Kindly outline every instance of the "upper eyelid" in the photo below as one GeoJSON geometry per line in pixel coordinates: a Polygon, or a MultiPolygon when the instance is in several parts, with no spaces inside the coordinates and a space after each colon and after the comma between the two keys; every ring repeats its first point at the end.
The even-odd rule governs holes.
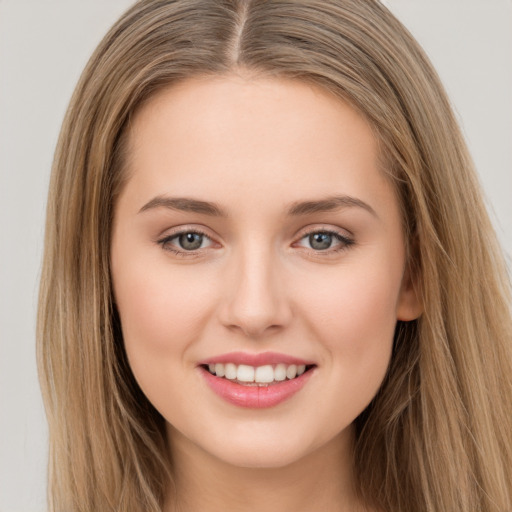
{"type": "Polygon", "coordinates": [[[195,233],[200,234],[209,238],[213,240],[214,237],[210,234],[209,234],[207,229],[200,226],[201,227],[190,226],[186,226],[183,228],[181,227],[169,228],[163,231],[157,238],[157,240],[161,240],[166,239],[173,238],[182,234],[187,233],[195,233]]]}
{"type": "Polygon", "coordinates": [[[205,233],[201,231],[197,230],[186,230],[184,231],[180,231],[172,233],[171,233],[160,238],[161,241],[171,240],[176,238],[184,234],[188,234],[190,233],[200,235],[208,239],[213,242],[213,241],[212,237],[205,233]]]}
{"type": "Polygon", "coordinates": [[[354,235],[348,230],[343,228],[323,225],[317,226],[307,226],[298,231],[296,235],[297,239],[301,239],[304,237],[314,233],[328,233],[338,235],[342,237],[342,238],[353,239],[354,235]]]}
{"type": "MultiPolygon", "coordinates": [[[[306,226],[297,231],[295,237],[300,236],[305,236],[311,233],[320,232],[341,234],[340,231],[343,231],[347,233],[347,237],[352,236],[348,230],[340,228],[323,226],[319,227],[311,226],[306,226]]],[[[169,236],[174,236],[185,233],[198,233],[206,236],[212,239],[212,236],[206,231],[210,231],[206,228],[202,227],[188,226],[183,227],[179,226],[181,227],[169,228],[163,232],[168,232],[170,228],[170,232],[166,234],[169,236]]],[[[165,237],[166,235],[160,235],[159,238],[165,237]]]]}

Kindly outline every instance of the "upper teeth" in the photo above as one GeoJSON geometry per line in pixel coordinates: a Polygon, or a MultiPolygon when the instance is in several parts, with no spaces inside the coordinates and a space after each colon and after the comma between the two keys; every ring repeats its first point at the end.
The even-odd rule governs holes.
{"type": "Polygon", "coordinates": [[[306,366],[293,364],[289,365],[281,364],[273,365],[267,365],[255,367],[247,365],[236,365],[232,363],[217,363],[208,365],[209,372],[220,377],[224,377],[231,380],[236,380],[243,382],[270,383],[274,381],[283,381],[287,378],[292,379],[304,373],[306,366]]]}

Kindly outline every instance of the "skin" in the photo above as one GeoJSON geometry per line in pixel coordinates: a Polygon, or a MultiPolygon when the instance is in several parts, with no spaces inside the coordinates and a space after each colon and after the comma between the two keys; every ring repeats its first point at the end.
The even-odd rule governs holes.
{"type": "Polygon", "coordinates": [[[354,494],[351,462],[354,420],[375,396],[388,367],[396,321],[417,319],[421,311],[406,265],[402,225],[395,191],[379,166],[378,145],[366,120],[348,105],[320,90],[299,82],[234,76],[192,79],[158,93],[136,113],[129,136],[128,180],[116,204],[111,255],[114,291],[130,365],[143,392],[167,421],[176,481],[175,500],[168,499],[166,511],[359,510],[354,494]],[[226,402],[207,387],[197,367],[200,360],[234,351],[255,353],[274,351],[314,361],[317,366],[305,387],[287,401],[267,409],[245,409],[226,402]],[[177,210],[149,202],[163,196],[195,199],[216,203],[227,216],[177,210]],[[367,205],[353,203],[327,211],[289,215],[290,206],[297,202],[322,200],[334,196],[348,196],[367,205]],[[331,237],[332,245],[324,251],[312,246],[309,231],[334,232],[352,242],[348,244],[331,237]],[[199,230],[205,234],[200,249],[186,253],[175,233],[199,230]]]}

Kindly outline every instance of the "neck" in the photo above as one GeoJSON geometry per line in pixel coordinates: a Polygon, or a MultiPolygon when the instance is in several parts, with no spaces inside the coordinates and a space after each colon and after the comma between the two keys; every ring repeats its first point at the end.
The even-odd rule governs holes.
{"type": "Polygon", "coordinates": [[[291,511],[298,512],[316,510],[328,512],[358,512],[364,509],[358,505],[353,488],[352,454],[353,438],[352,430],[344,431],[331,441],[302,458],[283,467],[273,468],[248,468],[234,466],[209,454],[170,427],[169,434],[175,478],[174,496],[168,498],[164,512],[224,512],[229,509],[247,512],[276,511],[284,512],[291,511]]]}

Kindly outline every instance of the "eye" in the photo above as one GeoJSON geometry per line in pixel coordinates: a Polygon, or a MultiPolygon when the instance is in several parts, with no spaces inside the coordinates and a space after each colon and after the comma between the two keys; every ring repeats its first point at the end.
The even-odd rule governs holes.
{"type": "Polygon", "coordinates": [[[189,232],[178,235],[175,237],[180,247],[186,250],[196,250],[202,247],[205,237],[203,234],[193,232],[189,232]]]}
{"type": "Polygon", "coordinates": [[[167,236],[157,242],[165,249],[178,254],[194,253],[192,252],[209,247],[213,244],[212,240],[205,234],[199,231],[193,230],[186,231],[183,231],[167,236]]]}
{"type": "Polygon", "coordinates": [[[346,249],[355,242],[351,239],[334,231],[313,231],[308,233],[300,239],[297,245],[310,249],[316,252],[322,252],[322,251],[331,253],[346,249]]]}

